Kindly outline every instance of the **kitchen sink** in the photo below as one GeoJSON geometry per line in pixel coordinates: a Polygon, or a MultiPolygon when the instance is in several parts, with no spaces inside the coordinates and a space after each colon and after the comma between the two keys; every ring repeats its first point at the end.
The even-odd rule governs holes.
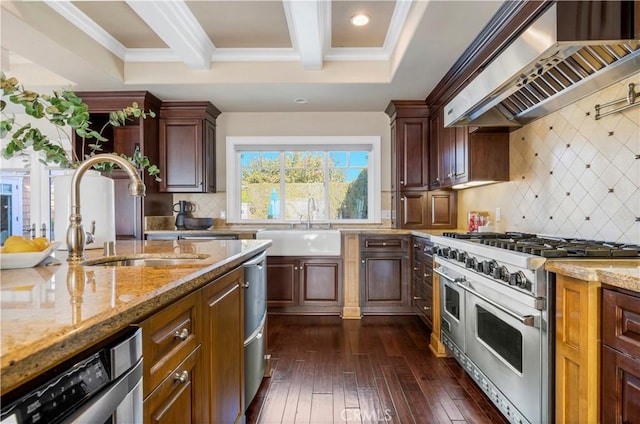
{"type": "Polygon", "coordinates": [[[150,266],[154,267],[161,266],[192,265],[197,265],[199,261],[208,257],[208,255],[202,254],[157,255],[146,254],[140,254],[127,256],[118,255],[102,257],[85,261],[80,265],[89,266],[150,266]]]}
{"type": "Polygon", "coordinates": [[[339,256],[341,253],[341,238],[339,230],[321,229],[306,229],[302,230],[267,230],[256,232],[256,239],[272,240],[272,246],[267,249],[267,256],[339,256]]]}

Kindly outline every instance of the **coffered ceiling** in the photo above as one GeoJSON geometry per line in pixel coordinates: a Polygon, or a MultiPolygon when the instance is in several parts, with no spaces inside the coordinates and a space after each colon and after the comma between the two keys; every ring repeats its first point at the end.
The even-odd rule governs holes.
{"type": "Polygon", "coordinates": [[[2,20],[2,69],[8,74],[17,76],[26,85],[37,88],[69,86],[76,90],[147,89],[163,99],[184,100],[209,100],[224,111],[382,111],[391,99],[424,99],[500,6],[501,1],[407,0],[231,0],[189,1],[177,0],[155,1],[3,1],[0,11],[2,20]],[[359,28],[350,23],[350,17],[362,12],[371,18],[368,25],[359,28]]]}

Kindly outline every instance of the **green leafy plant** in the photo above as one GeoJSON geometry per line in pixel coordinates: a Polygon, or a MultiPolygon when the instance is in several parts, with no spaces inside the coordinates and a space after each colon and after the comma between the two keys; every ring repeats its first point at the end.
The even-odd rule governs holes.
{"type": "MultiPolygon", "coordinates": [[[[2,91],[2,98],[0,102],[0,110],[2,117],[0,124],[0,139],[10,136],[10,140],[1,151],[3,157],[8,159],[18,155],[24,155],[28,148],[41,153],[40,161],[46,164],[54,163],[63,168],[76,168],[85,159],[96,155],[103,151],[102,143],[108,140],[102,134],[107,126],[117,127],[126,125],[127,121],[140,118],[155,117],[155,112],[142,110],[135,102],[123,109],[110,112],[108,122],[98,131],[91,129],[89,106],[73,92],[68,90],[56,91],[49,95],[26,90],[15,77],[7,78],[4,72],[0,71],[0,87],[2,91]],[[69,128],[82,140],[80,153],[74,150],[70,153],[65,150],[59,140],[52,140],[30,124],[20,125],[15,122],[15,117],[5,114],[7,101],[23,107],[26,114],[37,119],[45,119],[55,126],[60,135],[64,134],[71,140],[70,136],[65,130],[69,128]]],[[[156,165],[150,163],[149,158],[136,149],[131,157],[123,153],[118,155],[128,160],[135,166],[145,170],[151,176],[160,181],[159,175],[160,171],[156,165]]],[[[115,164],[108,162],[102,162],[93,167],[100,172],[112,172],[115,164]]]]}

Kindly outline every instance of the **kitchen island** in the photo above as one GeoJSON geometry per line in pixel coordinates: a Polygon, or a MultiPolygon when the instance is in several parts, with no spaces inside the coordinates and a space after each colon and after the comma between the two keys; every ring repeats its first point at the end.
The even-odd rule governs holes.
{"type": "MultiPolygon", "coordinates": [[[[118,241],[116,245],[117,255],[149,254],[201,254],[207,258],[178,265],[164,266],[71,266],[66,261],[66,251],[55,251],[55,258],[59,264],[2,271],[1,329],[1,389],[3,395],[35,377],[132,324],[140,323],[146,318],[201,288],[227,273],[270,246],[270,242],[259,240],[219,241],[118,241]]],[[[102,256],[102,249],[86,251],[88,260],[102,256]]]]}

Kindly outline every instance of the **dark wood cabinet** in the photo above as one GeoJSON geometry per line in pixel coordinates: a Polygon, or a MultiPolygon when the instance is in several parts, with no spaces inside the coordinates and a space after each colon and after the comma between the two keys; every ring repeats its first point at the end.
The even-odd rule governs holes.
{"type": "Polygon", "coordinates": [[[216,119],[220,112],[216,107],[209,102],[164,101],[160,113],[159,146],[161,176],[160,191],[165,192],[216,192],[216,119]]]}
{"type": "Polygon", "coordinates": [[[602,337],[603,345],[602,350],[601,411],[603,423],[640,423],[640,296],[636,293],[624,292],[606,288],[602,292],[602,337]]]}
{"type": "Polygon", "coordinates": [[[502,132],[498,129],[481,129],[469,127],[455,127],[445,128],[443,116],[441,109],[437,109],[432,112],[430,123],[431,127],[430,134],[430,171],[429,180],[431,189],[446,188],[472,182],[496,182],[509,180],[509,136],[507,132],[502,132]]]}
{"type": "MultiPolygon", "coordinates": [[[[430,181],[431,158],[433,153],[429,151],[429,140],[431,136],[429,110],[423,101],[392,101],[387,107],[386,112],[391,118],[392,206],[392,226],[396,228],[415,229],[440,228],[447,228],[443,220],[438,220],[436,226],[432,227],[434,215],[439,217],[447,213],[455,213],[457,199],[454,194],[449,197],[449,204],[443,204],[439,202],[433,202],[428,192],[430,181]],[[439,209],[442,205],[446,209],[439,209]]],[[[451,216],[445,221],[452,223],[450,228],[455,228],[456,216],[451,216]]]]}
{"type": "Polygon", "coordinates": [[[238,268],[210,283],[201,289],[203,306],[202,314],[204,320],[203,355],[205,359],[204,371],[209,389],[207,407],[207,422],[214,423],[236,423],[243,422],[244,409],[244,328],[243,291],[241,287],[244,273],[242,268],[238,268]]]}
{"type": "Polygon", "coordinates": [[[448,229],[457,227],[457,192],[452,190],[427,191],[427,197],[426,201],[428,209],[428,217],[429,219],[427,228],[436,229],[448,229]]]}
{"type": "Polygon", "coordinates": [[[431,330],[433,327],[433,287],[432,282],[433,270],[433,255],[432,257],[433,244],[429,239],[414,236],[412,250],[412,303],[418,315],[428,326],[431,330]]]}
{"type": "MultiPolygon", "coordinates": [[[[155,112],[158,116],[162,102],[148,91],[115,91],[101,92],[77,92],[78,96],[89,106],[91,123],[91,128],[96,129],[104,127],[103,136],[109,140],[102,143],[104,153],[122,153],[132,156],[137,147],[142,154],[147,156],[152,164],[157,164],[161,169],[158,141],[159,118],[131,119],[125,126],[120,127],[104,126],[108,121],[109,113],[126,108],[135,102],[144,110],[155,112]]],[[[141,171],[141,176],[146,186],[146,196],[141,198],[130,196],[128,192],[128,178],[125,172],[117,168],[114,172],[106,175],[114,180],[114,204],[116,217],[116,239],[143,239],[144,231],[144,215],[172,215],[172,196],[160,192],[159,184],[145,172],[141,171]]],[[[76,155],[81,158],[88,153],[81,140],[74,132],[73,137],[73,148],[76,155]]]]}
{"type": "Polygon", "coordinates": [[[342,273],[342,259],[338,257],[277,257],[270,256],[267,261],[267,304],[269,312],[274,313],[317,314],[337,314],[341,313],[343,302],[342,273]]]}
{"type": "Polygon", "coordinates": [[[410,236],[402,235],[362,234],[360,241],[360,305],[362,314],[401,314],[414,313],[411,301],[409,246],[410,236]]]}

